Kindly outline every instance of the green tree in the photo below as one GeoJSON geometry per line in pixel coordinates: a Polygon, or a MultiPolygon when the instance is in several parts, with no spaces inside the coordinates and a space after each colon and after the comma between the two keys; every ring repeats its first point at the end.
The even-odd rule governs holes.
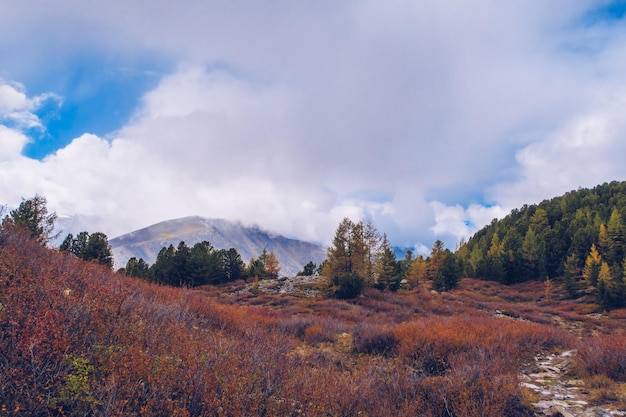
{"type": "Polygon", "coordinates": [[[171,273],[174,269],[174,258],[176,250],[172,244],[167,247],[163,247],[158,254],[155,263],[150,267],[151,275],[156,282],[169,285],[177,285],[178,283],[174,282],[173,277],[171,273]]]}
{"type": "Polygon", "coordinates": [[[113,261],[112,250],[107,237],[103,232],[95,232],[89,236],[85,249],[82,255],[82,259],[89,261],[93,261],[113,269],[113,261]]]}
{"type": "Polygon", "coordinates": [[[364,279],[358,275],[348,274],[349,275],[334,276],[332,280],[333,286],[331,290],[332,295],[336,298],[343,299],[351,299],[360,296],[364,289],[366,284],[364,279]]]}
{"type": "Polygon", "coordinates": [[[370,257],[370,248],[365,236],[365,227],[363,223],[364,222],[352,223],[350,238],[348,242],[348,248],[352,265],[351,269],[353,273],[365,279],[367,284],[371,284],[373,279],[373,266],[369,259],[370,257]]]}
{"type": "Polygon", "coordinates": [[[24,230],[35,240],[45,246],[59,235],[53,234],[57,217],[56,213],[48,213],[46,197],[37,194],[29,199],[23,199],[18,208],[11,211],[1,222],[4,227],[11,226],[20,228],[24,230]]]}
{"type": "Polygon", "coordinates": [[[203,241],[195,244],[189,249],[186,267],[187,275],[185,278],[185,285],[194,286],[198,286],[208,284],[216,284],[225,281],[225,274],[224,269],[218,254],[213,246],[207,241],[203,241]]]}
{"type": "Polygon", "coordinates": [[[265,247],[257,259],[254,258],[248,263],[247,274],[250,277],[255,277],[260,279],[275,278],[277,277],[280,270],[279,262],[276,257],[272,252],[268,252],[265,247]]]}
{"type": "Polygon", "coordinates": [[[382,290],[387,290],[396,291],[400,285],[401,277],[395,254],[392,249],[385,234],[383,237],[380,249],[375,260],[376,282],[377,287],[382,290]]]}
{"type": "Polygon", "coordinates": [[[437,271],[433,279],[432,285],[434,290],[439,292],[448,291],[457,287],[459,281],[461,276],[461,270],[455,255],[448,251],[447,250],[443,257],[442,266],[437,271]]]}
{"type": "Polygon", "coordinates": [[[528,278],[537,278],[546,275],[545,260],[545,243],[542,238],[537,235],[535,227],[529,227],[522,243],[522,246],[520,252],[520,256],[525,272],[528,276],[528,278]]]}
{"type": "Polygon", "coordinates": [[[412,264],[415,259],[413,255],[413,251],[409,249],[405,254],[404,258],[398,261],[397,262],[397,268],[399,276],[400,281],[408,279],[410,269],[412,264]]]}
{"type": "Polygon", "coordinates": [[[241,279],[245,276],[245,266],[238,251],[234,248],[231,248],[223,252],[224,268],[226,276],[227,281],[231,281],[241,279]]]}
{"type": "Polygon", "coordinates": [[[317,267],[315,263],[311,261],[309,261],[303,268],[303,270],[297,273],[297,276],[311,276],[315,275],[317,267]]]}
{"type": "Polygon", "coordinates": [[[427,278],[432,280],[443,265],[444,260],[446,255],[446,250],[444,244],[441,240],[436,240],[433,245],[430,256],[428,260],[427,273],[427,278]]]}
{"type": "Polygon", "coordinates": [[[145,279],[149,279],[149,266],[142,258],[138,259],[135,257],[131,257],[127,262],[123,272],[128,276],[130,276],[145,279]]]}
{"type": "Polygon", "coordinates": [[[87,231],[82,231],[74,238],[71,233],[66,236],[58,250],[72,253],[77,257],[86,261],[94,261],[100,264],[113,268],[113,256],[111,247],[105,234],[101,232],[96,232],[90,235],[87,231]]]}
{"type": "Polygon", "coordinates": [[[621,214],[617,208],[614,208],[609,219],[607,229],[607,234],[609,239],[608,258],[609,262],[620,262],[626,254],[625,252],[626,244],[626,230],[624,227],[621,214]]]}
{"type": "Polygon", "coordinates": [[[363,225],[363,238],[366,249],[366,254],[367,258],[365,260],[366,270],[364,276],[370,281],[374,276],[374,264],[377,253],[381,250],[380,246],[382,241],[381,235],[375,227],[372,221],[368,220],[363,225]]]}
{"type": "Polygon", "coordinates": [[[353,273],[353,263],[351,258],[350,247],[351,234],[353,225],[352,221],[348,218],[344,218],[338,226],[332,242],[327,251],[327,259],[324,266],[323,274],[330,277],[348,275],[353,273]]]}
{"type": "Polygon", "coordinates": [[[564,275],[564,287],[567,293],[570,298],[574,298],[578,292],[577,277],[580,273],[580,269],[578,266],[576,255],[573,253],[569,255],[564,263],[564,269],[563,267],[564,275]]]}
{"type": "Polygon", "coordinates": [[[327,277],[350,275],[357,275],[363,278],[370,284],[373,280],[372,272],[373,266],[370,257],[370,251],[377,238],[375,237],[376,233],[368,227],[364,226],[363,222],[355,223],[348,218],[344,218],[340,223],[336,231],[331,245],[327,251],[327,257],[322,274],[327,277]],[[365,239],[370,239],[370,243],[365,239]]]}

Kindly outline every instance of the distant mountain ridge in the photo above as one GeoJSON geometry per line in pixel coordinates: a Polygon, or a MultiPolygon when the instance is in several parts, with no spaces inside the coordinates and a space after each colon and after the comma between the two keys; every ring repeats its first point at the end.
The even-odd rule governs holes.
{"type": "Polygon", "coordinates": [[[248,227],[238,222],[234,222],[223,219],[213,219],[196,216],[182,218],[164,221],[120,236],[110,240],[116,268],[124,267],[130,257],[142,258],[149,264],[153,264],[160,250],[170,245],[176,246],[183,240],[189,247],[201,241],[208,241],[217,249],[225,249],[236,248],[246,265],[252,258],[258,257],[262,252],[264,248],[276,255],[281,267],[280,275],[290,276],[295,274],[299,271],[310,261],[320,264],[326,257],[326,250],[318,244],[292,239],[265,231],[257,227],[248,227]]]}

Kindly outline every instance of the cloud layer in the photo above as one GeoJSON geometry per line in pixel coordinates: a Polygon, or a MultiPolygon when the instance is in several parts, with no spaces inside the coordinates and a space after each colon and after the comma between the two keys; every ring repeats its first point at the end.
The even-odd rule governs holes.
{"type": "Polygon", "coordinates": [[[182,5],[168,1],[157,2],[148,10],[138,1],[89,4],[72,0],[53,7],[44,1],[15,4],[0,1],[0,52],[9,59],[0,74],[17,81],[46,79],[32,69],[88,51],[110,57],[120,67],[141,66],[135,56],[159,56],[174,68],[143,96],[126,124],[103,138],[86,133],[40,161],[22,156],[24,144],[37,139],[27,129],[42,125],[37,114],[43,102],[63,92],[38,90],[31,98],[20,84],[0,83],[0,194],[9,205],[38,192],[46,195],[52,208],[60,214],[78,214],[100,218],[95,226],[112,236],[165,219],[194,214],[243,220],[280,233],[327,243],[342,216],[369,217],[398,245],[429,245],[440,237],[451,247],[491,220],[523,204],[536,202],[576,188],[624,178],[624,136],[626,36],[619,22],[597,13],[600,1],[520,1],[504,3],[485,0],[474,2],[397,1],[387,2],[275,2],[269,5],[191,1],[182,5]]]}

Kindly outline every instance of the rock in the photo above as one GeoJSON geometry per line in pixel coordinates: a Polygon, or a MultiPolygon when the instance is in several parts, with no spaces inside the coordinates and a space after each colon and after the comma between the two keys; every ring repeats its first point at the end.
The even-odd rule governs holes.
{"type": "Polygon", "coordinates": [[[561,406],[555,406],[551,408],[550,408],[546,414],[552,417],[576,417],[576,415],[572,414],[569,410],[561,406]]]}
{"type": "Polygon", "coordinates": [[[608,411],[599,407],[593,407],[588,409],[587,409],[582,413],[577,415],[576,417],[612,417],[612,414],[608,411]]]}
{"type": "Polygon", "coordinates": [[[534,391],[540,397],[540,401],[534,404],[537,414],[552,417],[602,417],[625,416],[626,414],[620,411],[609,411],[600,407],[588,407],[588,402],[584,399],[585,392],[580,388],[585,384],[580,380],[566,379],[562,377],[568,374],[567,369],[574,364],[572,357],[577,353],[573,350],[569,350],[559,355],[541,355],[535,358],[534,366],[530,363],[528,368],[539,372],[523,374],[521,386],[534,391]]]}

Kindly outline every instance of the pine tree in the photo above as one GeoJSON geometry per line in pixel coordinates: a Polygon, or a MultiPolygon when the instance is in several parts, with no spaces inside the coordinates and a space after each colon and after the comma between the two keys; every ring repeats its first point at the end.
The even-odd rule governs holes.
{"type": "Polygon", "coordinates": [[[362,221],[352,225],[350,239],[348,243],[349,252],[352,266],[352,273],[353,273],[365,279],[370,283],[373,279],[372,273],[373,269],[372,264],[369,259],[369,248],[365,238],[365,227],[362,221]]]}
{"type": "Polygon", "coordinates": [[[368,220],[363,226],[363,237],[367,252],[367,268],[365,277],[370,281],[374,275],[373,264],[374,266],[375,258],[376,254],[379,252],[381,243],[381,236],[377,229],[374,226],[371,220],[368,220]]]}
{"type": "Polygon", "coordinates": [[[90,235],[87,231],[82,231],[74,238],[71,233],[66,236],[59,248],[60,251],[71,253],[81,259],[88,261],[94,261],[100,264],[105,265],[112,269],[113,265],[113,259],[112,250],[109,244],[107,236],[101,232],[96,232],[90,235]]]}
{"type": "Polygon", "coordinates": [[[377,287],[382,290],[386,289],[388,290],[395,291],[399,288],[400,280],[399,272],[397,266],[396,257],[388,241],[386,234],[385,233],[382,240],[381,247],[376,258],[375,266],[377,282],[377,287]]]}
{"type": "Polygon", "coordinates": [[[327,251],[327,257],[322,274],[329,277],[347,275],[352,274],[353,268],[349,244],[351,237],[351,233],[353,225],[352,221],[348,218],[344,218],[338,226],[331,245],[327,251]]]}
{"type": "Polygon", "coordinates": [[[567,293],[570,298],[574,298],[577,294],[578,287],[576,278],[580,272],[580,268],[578,267],[576,255],[573,253],[569,255],[564,263],[564,286],[567,293]]]}
{"type": "Polygon", "coordinates": [[[541,264],[541,248],[539,240],[533,227],[529,227],[523,241],[520,253],[521,258],[525,271],[529,278],[536,278],[540,276],[542,271],[541,264]]]}
{"type": "Polygon", "coordinates": [[[107,236],[101,232],[95,232],[89,236],[86,246],[82,255],[82,259],[89,261],[93,261],[113,269],[113,258],[111,246],[109,244],[107,236]]]}
{"type": "Polygon", "coordinates": [[[45,197],[37,194],[29,199],[23,199],[18,208],[9,212],[11,213],[2,220],[2,226],[11,226],[20,228],[26,231],[31,237],[44,246],[52,240],[56,238],[58,235],[53,234],[57,217],[56,213],[52,213],[48,214],[47,201],[45,197]]]}
{"type": "Polygon", "coordinates": [[[602,260],[598,274],[597,291],[598,295],[598,299],[601,305],[606,309],[610,309],[612,305],[613,296],[616,288],[613,288],[610,268],[607,262],[603,261],[602,260]]]}
{"type": "Polygon", "coordinates": [[[608,261],[613,262],[619,262],[626,255],[625,251],[626,247],[626,230],[623,224],[621,215],[617,208],[614,208],[608,222],[607,233],[609,240],[608,257],[608,261]]]}
{"type": "Polygon", "coordinates": [[[149,266],[142,258],[138,259],[135,257],[131,257],[127,262],[126,266],[123,271],[127,276],[131,276],[146,279],[149,277],[149,266]]]}
{"type": "Polygon", "coordinates": [[[432,280],[440,269],[442,268],[446,253],[443,242],[440,240],[436,240],[431,251],[430,257],[428,261],[427,272],[427,278],[432,280]]]}
{"type": "Polygon", "coordinates": [[[441,268],[438,269],[433,279],[432,285],[434,290],[439,292],[448,291],[457,287],[461,274],[457,259],[450,251],[446,251],[443,256],[443,260],[441,268]]]}

